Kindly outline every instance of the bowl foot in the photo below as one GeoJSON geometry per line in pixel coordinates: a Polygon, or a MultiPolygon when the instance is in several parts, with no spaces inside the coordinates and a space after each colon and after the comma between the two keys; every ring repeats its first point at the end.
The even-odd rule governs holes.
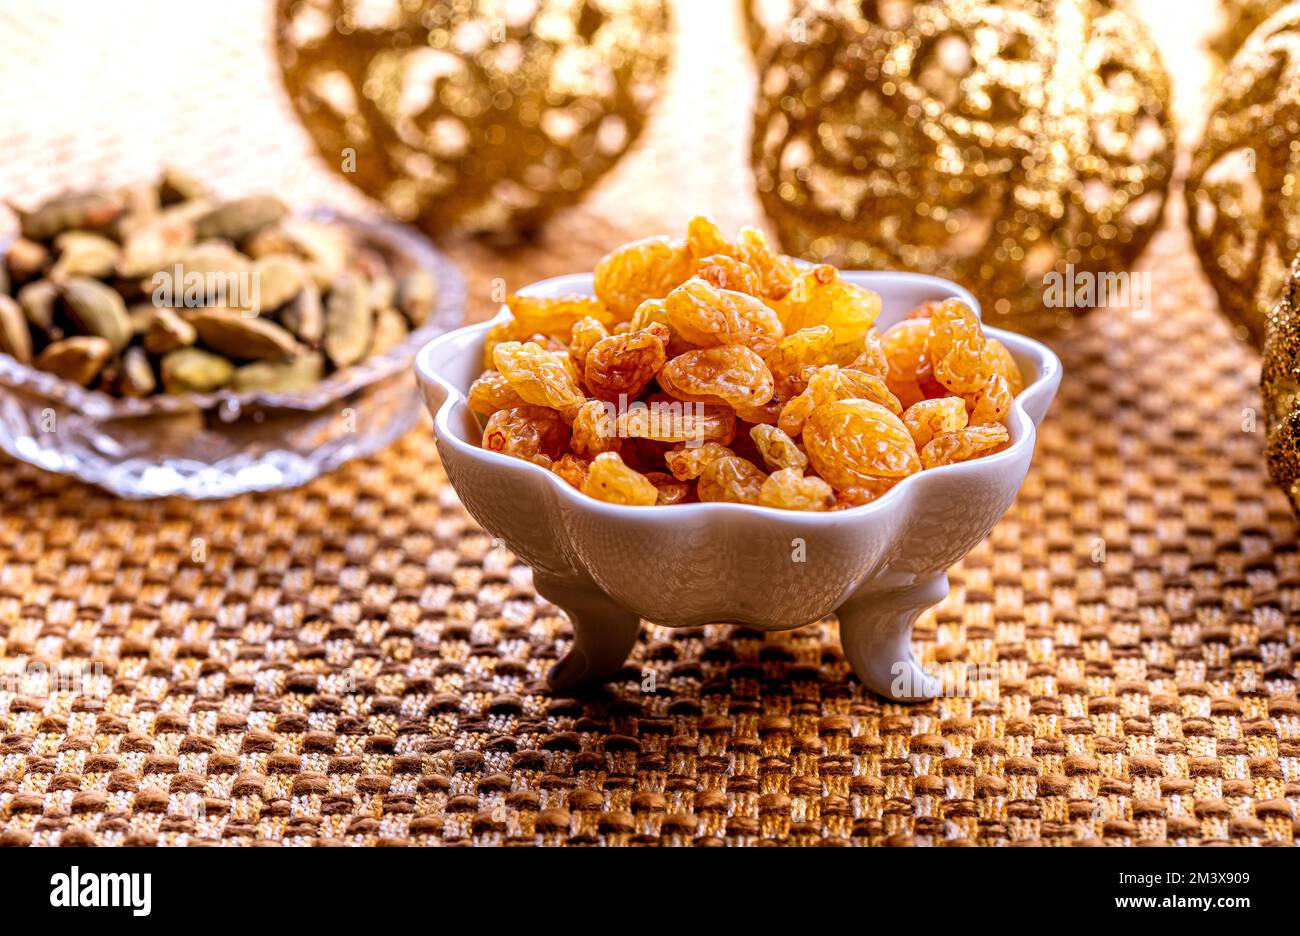
{"type": "Polygon", "coordinates": [[[534,572],[534,586],[540,595],[567,613],[573,625],[574,641],[569,651],[549,672],[547,682],[553,692],[564,694],[604,681],[621,669],[638,638],[640,619],[617,604],[592,584],[576,582],[534,572]]]}
{"type": "Polygon", "coordinates": [[[883,588],[876,584],[856,593],[837,610],[843,650],[854,672],[868,688],[895,701],[914,702],[936,697],[941,691],[941,682],[923,670],[912,652],[911,643],[913,624],[923,611],[939,602],[947,595],[949,584],[946,573],[928,578],[909,586],[897,588],[883,588]]]}

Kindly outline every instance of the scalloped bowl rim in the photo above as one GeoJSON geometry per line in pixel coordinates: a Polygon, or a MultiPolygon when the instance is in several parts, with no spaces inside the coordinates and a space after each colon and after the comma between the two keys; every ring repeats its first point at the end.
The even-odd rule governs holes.
{"type": "MultiPolygon", "coordinates": [[[[893,509],[929,479],[937,476],[954,477],[990,472],[1032,453],[1036,442],[1037,423],[1025,409],[1025,403],[1047,395],[1050,403],[1063,372],[1059,357],[1043,343],[1018,333],[985,325],[985,333],[1005,344],[1015,357],[1032,359],[1037,364],[1038,376],[1015,397],[1008,422],[1013,441],[1002,451],[972,460],[919,471],[902,479],[882,496],[865,505],[833,511],[800,511],[731,502],[697,502],[656,509],[659,505],[638,506],[614,504],[584,495],[554,472],[532,462],[482,448],[452,429],[452,411],[469,405],[463,392],[431,366],[432,355],[444,344],[458,342],[510,318],[505,306],[492,318],[448,331],[426,344],[416,356],[416,371],[421,382],[436,383],[447,395],[432,417],[437,441],[449,444],[459,453],[494,469],[546,476],[552,492],[577,509],[605,514],[611,518],[645,521],[656,517],[668,522],[743,512],[795,524],[836,524],[870,517],[893,509]]],[[[980,304],[968,290],[940,277],[906,272],[844,270],[842,276],[862,286],[888,276],[947,290],[970,305],[977,317],[981,315],[980,304]]],[[[538,281],[516,291],[521,295],[590,292],[592,273],[563,274],[538,281]]]]}

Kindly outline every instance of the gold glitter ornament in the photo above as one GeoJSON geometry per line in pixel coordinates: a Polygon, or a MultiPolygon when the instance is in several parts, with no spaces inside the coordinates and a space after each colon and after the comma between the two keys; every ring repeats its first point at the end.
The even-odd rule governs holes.
{"type": "Polygon", "coordinates": [[[1295,512],[1300,516],[1300,259],[1291,266],[1279,299],[1266,318],[1266,336],[1261,381],[1267,433],[1266,454],[1271,478],[1287,495],[1295,512]]]}
{"type": "Polygon", "coordinates": [[[873,21],[871,3],[857,16],[801,8],[806,40],[773,42],[764,57],[752,152],[759,195],[787,250],[810,259],[863,268],[902,268],[948,276],[972,288],[984,300],[986,321],[1020,327],[1066,322],[1083,308],[1045,308],[1045,276],[1055,270],[1064,277],[1126,271],[1147,243],[1161,216],[1175,152],[1167,75],[1144,29],[1125,7],[1096,0],[1009,0],[998,4],[961,0],[910,3],[902,26],[873,21]]]}
{"type": "Polygon", "coordinates": [[[1253,31],[1267,19],[1286,5],[1287,0],[1220,0],[1219,7],[1220,24],[1209,43],[1210,49],[1222,64],[1228,62],[1247,40],[1253,31]]]}
{"type": "Polygon", "coordinates": [[[399,217],[435,233],[452,228],[497,232],[528,231],[559,207],[576,202],[639,136],[668,64],[671,40],[666,0],[278,0],[276,36],[282,75],[289,97],[325,160],[399,217]]]}
{"type": "Polygon", "coordinates": [[[1184,193],[1194,246],[1225,314],[1236,324],[1238,333],[1258,347],[1264,341],[1266,319],[1286,280],[1288,267],[1300,248],[1300,192],[1296,191],[1300,170],[1300,5],[1293,5],[1276,14],[1255,31],[1221,76],[1202,141],[1194,154],[1184,193]]]}

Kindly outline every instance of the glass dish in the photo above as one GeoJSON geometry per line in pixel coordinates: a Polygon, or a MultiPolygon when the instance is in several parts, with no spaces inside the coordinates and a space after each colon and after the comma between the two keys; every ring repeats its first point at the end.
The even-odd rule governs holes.
{"type": "Polygon", "coordinates": [[[169,496],[209,499],[298,486],[355,458],[366,456],[395,442],[415,425],[424,410],[411,368],[415,353],[431,338],[463,321],[465,285],[455,266],[425,239],[399,224],[314,211],[305,217],[342,224],[352,229],[359,243],[381,252],[398,272],[421,267],[438,278],[438,300],[430,318],[393,349],[332,374],[311,388],[296,391],[159,395],[138,399],[119,399],[22,364],[0,352],[0,450],[22,461],[99,486],[120,497],[135,499],[169,496]]]}

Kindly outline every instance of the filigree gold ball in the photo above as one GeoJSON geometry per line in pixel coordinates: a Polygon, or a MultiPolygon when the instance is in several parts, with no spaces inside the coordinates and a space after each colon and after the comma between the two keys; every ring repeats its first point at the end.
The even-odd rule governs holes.
{"type": "Polygon", "coordinates": [[[1255,31],[1222,74],[1202,140],[1193,157],[1185,192],[1193,243],[1226,315],[1234,322],[1240,335],[1258,346],[1264,341],[1266,319],[1286,280],[1288,268],[1300,248],[1300,52],[1300,5],[1292,5],[1269,19],[1255,31]]]}
{"type": "Polygon", "coordinates": [[[1142,25],[1123,7],[1096,0],[1007,0],[998,4],[961,0],[910,3],[901,24],[879,22],[865,2],[859,15],[801,7],[802,41],[771,42],[764,58],[752,147],[758,192],[787,249],[814,260],[866,268],[901,268],[949,276],[977,291],[989,321],[1019,327],[1067,322],[1079,306],[1047,307],[1044,278],[1054,271],[1066,275],[1126,272],[1159,222],[1175,155],[1167,75],[1142,25]]]}
{"type": "Polygon", "coordinates": [[[449,0],[279,0],[275,35],[284,82],[290,99],[323,157],[397,216],[437,233],[451,228],[511,233],[533,228],[555,209],[578,200],[619,158],[640,133],[666,70],[671,44],[666,0],[449,0]]]}
{"type": "Polygon", "coordinates": [[[1291,266],[1282,288],[1280,298],[1266,317],[1264,357],[1261,380],[1267,435],[1266,452],[1269,471],[1274,481],[1287,495],[1295,512],[1300,516],[1300,259],[1291,266]]]}

